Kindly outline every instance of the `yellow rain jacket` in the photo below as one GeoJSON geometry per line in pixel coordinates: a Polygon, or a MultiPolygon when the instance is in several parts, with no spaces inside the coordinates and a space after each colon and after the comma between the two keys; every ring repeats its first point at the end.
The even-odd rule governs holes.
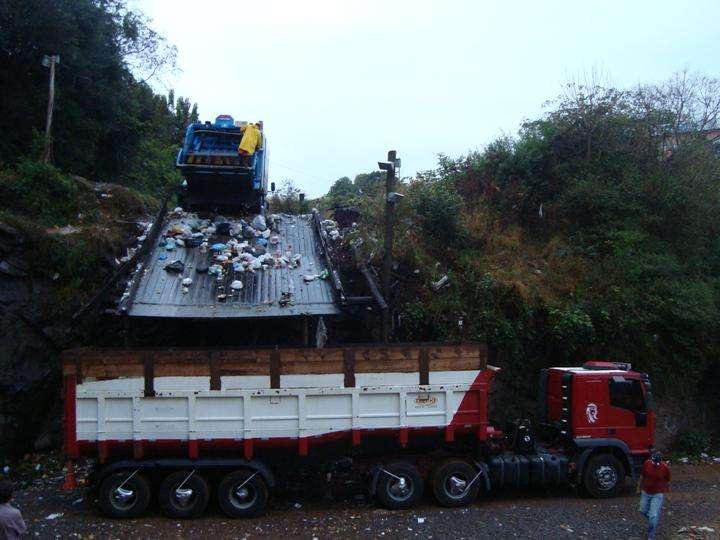
{"type": "Polygon", "coordinates": [[[238,150],[241,154],[248,155],[253,155],[255,151],[262,146],[262,134],[255,124],[250,123],[245,128],[238,150]]]}

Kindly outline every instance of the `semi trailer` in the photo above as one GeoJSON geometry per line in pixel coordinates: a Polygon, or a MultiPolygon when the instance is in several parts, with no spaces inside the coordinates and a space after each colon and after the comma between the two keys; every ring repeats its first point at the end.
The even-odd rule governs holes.
{"type": "Polygon", "coordinates": [[[534,419],[519,419],[499,430],[490,420],[492,381],[499,369],[487,363],[487,348],[479,343],[359,345],[338,348],[126,349],[81,348],[63,352],[65,452],[68,458],[68,487],[74,484],[74,461],[83,456],[97,459],[91,480],[103,511],[113,517],[139,516],[155,498],[166,515],[179,519],[200,516],[212,497],[229,517],[251,517],[264,513],[270,493],[305,470],[317,471],[317,479],[327,480],[339,471],[365,482],[366,491],[389,509],[413,507],[427,490],[441,506],[463,506],[498,488],[571,485],[594,497],[611,497],[622,491],[626,478],[636,476],[653,443],[655,417],[651,407],[650,378],[625,364],[591,360],[578,367],[553,367],[540,372],[538,410],[534,419]]]}

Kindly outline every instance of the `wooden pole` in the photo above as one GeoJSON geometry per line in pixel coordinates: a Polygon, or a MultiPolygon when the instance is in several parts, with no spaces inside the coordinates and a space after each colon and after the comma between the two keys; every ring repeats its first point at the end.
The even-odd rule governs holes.
{"type": "Polygon", "coordinates": [[[46,120],[46,125],[44,146],[44,150],[42,158],[43,163],[49,163],[52,155],[52,147],[51,130],[54,105],[55,73],[55,64],[60,62],[58,54],[43,58],[43,63],[47,62],[50,70],[49,83],[49,95],[46,120]]]}
{"type": "Polygon", "coordinates": [[[390,150],[387,156],[387,160],[391,165],[386,172],[386,199],[385,222],[384,255],[382,280],[383,294],[388,305],[387,309],[383,310],[383,340],[387,342],[390,338],[391,314],[390,288],[392,265],[392,253],[394,238],[394,219],[395,205],[390,199],[390,194],[395,190],[395,174],[396,150],[390,150]]]}

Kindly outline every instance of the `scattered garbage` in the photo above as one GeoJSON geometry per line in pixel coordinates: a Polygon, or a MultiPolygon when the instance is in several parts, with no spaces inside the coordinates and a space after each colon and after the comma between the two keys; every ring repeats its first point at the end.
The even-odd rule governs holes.
{"type": "Polygon", "coordinates": [[[164,269],[169,272],[175,272],[180,273],[184,271],[185,267],[184,263],[180,260],[174,260],[174,261],[166,265],[165,265],[164,269]]]}
{"type": "Polygon", "coordinates": [[[223,243],[214,243],[210,248],[211,251],[216,252],[221,252],[227,249],[227,245],[223,243]]]}
{"type": "Polygon", "coordinates": [[[326,280],[328,279],[330,275],[328,270],[327,269],[323,269],[317,276],[319,279],[326,280]]]}
{"type": "Polygon", "coordinates": [[[418,517],[417,519],[417,523],[419,524],[423,524],[425,522],[426,518],[424,517],[418,517]]]}
{"type": "Polygon", "coordinates": [[[191,285],[193,281],[191,278],[187,277],[182,280],[182,285],[187,287],[191,285]]]}
{"type": "Polygon", "coordinates": [[[165,242],[165,246],[164,246],[167,251],[171,251],[175,250],[176,246],[175,240],[172,238],[167,238],[165,242]]]}
{"type": "Polygon", "coordinates": [[[237,291],[241,290],[243,288],[243,284],[242,281],[238,280],[234,280],[230,285],[230,288],[237,291]]]}
{"type": "Polygon", "coordinates": [[[220,235],[224,235],[226,236],[230,235],[231,225],[229,222],[222,222],[220,223],[216,223],[215,227],[216,229],[216,234],[220,235]]]}
{"type": "Polygon", "coordinates": [[[716,532],[714,528],[707,526],[686,526],[677,530],[676,533],[684,538],[703,540],[712,538],[716,538],[716,532]]]}
{"type": "Polygon", "coordinates": [[[313,275],[307,274],[303,276],[304,281],[307,282],[311,282],[318,278],[318,275],[313,275]]]}
{"type": "Polygon", "coordinates": [[[278,302],[280,307],[286,307],[291,304],[291,300],[292,294],[289,292],[283,292],[279,301],[278,302]]]}
{"type": "Polygon", "coordinates": [[[262,215],[258,214],[253,219],[251,223],[252,227],[256,230],[259,231],[263,231],[268,228],[267,227],[266,221],[264,217],[262,215]]]}
{"type": "Polygon", "coordinates": [[[431,287],[433,291],[438,291],[443,288],[449,285],[449,277],[446,273],[438,280],[431,283],[431,287]]]}
{"type": "Polygon", "coordinates": [[[52,513],[45,517],[47,518],[44,519],[49,520],[54,520],[59,518],[63,516],[64,514],[63,512],[59,512],[57,513],[52,513]]]}

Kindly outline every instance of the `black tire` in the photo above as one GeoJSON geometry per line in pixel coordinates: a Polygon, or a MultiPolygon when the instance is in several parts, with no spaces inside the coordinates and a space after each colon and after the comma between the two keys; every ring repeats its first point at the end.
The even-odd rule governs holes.
{"type": "Polygon", "coordinates": [[[169,474],[161,483],[158,494],[159,503],[165,515],[174,518],[186,519],[200,516],[208,505],[210,493],[206,481],[196,472],[191,475],[191,471],[180,471],[169,474]]]}
{"type": "Polygon", "coordinates": [[[129,470],[114,473],[105,478],[99,488],[99,503],[104,513],[110,517],[119,518],[127,518],[138,517],[147,509],[150,499],[150,488],[148,483],[142,475],[129,470]]]}
{"type": "Polygon", "coordinates": [[[226,515],[232,518],[243,518],[256,517],[264,514],[267,506],[268,492],[267,484],[260,473],[252,470],[240,470],[228,474],[223,478],[218,487],[218,502],[221,509],[226,515]]]}
{"type": "Polygon", "coordinates": [[[381,467],[379,474],[376,489],[376,495],[381,504],[388,509],[404,509],[414,507],[419,501],[423,493],[423,479],[415,466],[408,462],[397,462],[381,467]]]}
{"type": "Polygon", "coordinates": [[[610,454],[598,454],[591,457],[588,461],[583,472],[583,487],[590,496],[596,498],[609,498],[618,495],[623,489],[625,482],[625,470],[623,464],[614,456],[610,454]]]}
{"type": "Polygon", "coordinates": [[[431,474],[431,481],[433,493],[439,504],[446,507],[457,507],[469,505],[477,498],[481,485],[481,478],[477,477],[478,471],[465,460],[449,459],[438,464],[431,474]]]}

